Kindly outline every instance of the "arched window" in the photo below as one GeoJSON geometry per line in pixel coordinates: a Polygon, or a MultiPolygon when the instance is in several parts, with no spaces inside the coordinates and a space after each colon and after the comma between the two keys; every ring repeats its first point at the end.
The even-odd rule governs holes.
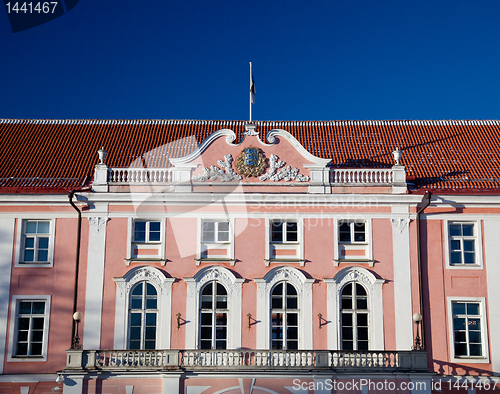
{"type": "Polygon", "coordinates": [[[287,349],[294,350],[298,349],[299,329],[299,317],[298,294],[296,288],[291,284],[287,282],[280,282],[273,288],[271,298],[271,349],[287,349]]]}
{"type": "Polygon", "coordinates": [[[366,290],[361,284],[352,282],[345,285],[341,292],[341,342],[342,350],[369,350],[369,321],[368,298],[366,290]]]}
{"type": "Polygon", "coordinates": [[[157,290],[151,283],[144,281],[136,284],[132,289],[130,293],[129,312],[129,325],[128,348],[132,350],[143,349],[147,350],[156,348],[157,317],[158,313],[157,290]]]}
{"type": "Polygon", "coordinates": [[[227,344],[228,307],[228,297],[226,288],[220,283],[216,281],[211,281],[206,284],[201,291],[200,308],[200,322],[199,349],[227,349],[227,344]]]}

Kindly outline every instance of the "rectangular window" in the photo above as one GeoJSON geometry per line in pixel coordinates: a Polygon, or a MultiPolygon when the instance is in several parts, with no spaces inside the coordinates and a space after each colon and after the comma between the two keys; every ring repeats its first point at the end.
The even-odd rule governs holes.
{"type": "Polygon", "coordinates": [[[448,224],[449,236],[449,247],[450,265],[477,265],[478,263],[476,252],[477,231],[475,223],[463,223],[451,222],[448,224]]]}
{"type": "Polygon", "coordinates": [[[453,328],[454,348],[454,354],[456,358],[471,357],[484,357],[483,345],[484,341],[483,330],[483,325],[484,321],[482,315],[481,302],[455,301],[451,304],[452,310],[453,328]]]}
{"type": "Polygon", "coordinates": [[[22,224],[21,255],[20,259],[22,263],[49,263],[49,258],[50,228],[51,222],[48,220],[24,220],[22,224]]]}
{"type": "Polygon", "coordinates": [[[46,302],[43,300],[18,300],[16,307],[16,322],[15,335],[14,356],[19,357],[30,357],[43,356],[47,324],[46,320],[47,314],[46,302]]]}
{"type": "Polygon", "coordinates": [[[229,221],[204,221],[202,224],[202,242],[207,243],[226,243],[230,242],[230,236],[229,231],[230,227],[229,225],[229,221]]]}
{"type": "Polygon", "coordinates": [[[295,221],[271,221],[271,243],[298,243],[298,223],[295,221]]]}
{"type": "Polygon", "coordinates": [[[339,241],[341,243],[366,243],[366,222],[346,221],[340,221],[338,225],[339,241]]]}
{"type": "Polygon", "coordinates": [[[140,221],[136,220],[134,223],[134,242],[139,243],[152,243],[161,241],[161,221],[140,221]]]}

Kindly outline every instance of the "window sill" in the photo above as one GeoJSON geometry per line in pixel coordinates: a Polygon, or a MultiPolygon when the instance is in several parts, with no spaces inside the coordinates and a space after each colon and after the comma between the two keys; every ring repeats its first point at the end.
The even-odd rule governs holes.
{"type": "Polygon", "coordinates": [[[483,268],[484,267],[480,264],[457,264],[453,265],[449,264],[447,266],[448,269],[463,269],[467,270],[468,269],[475,270],[479,270],[483,268]]]}
{"type": "Polygon", "coordinates": [[[480,364],[489,364],[490,362],[489,358],[487,357],[480,357],[465,356],[461,357],[452,357],[452,362],[462,363],[471,364],[477,363],[480,364]]]}
{"type": "Polygon", "coordinates": [[[236,259],[220,258],[202,258],[200,259],[195,259],[196,265],[197,266],[198,266],[202,263],[212,263],[216,262],[225,263],[229,262],[231,266],[234,266],[236,261],[236,259]]]}
{"type": "Polygon", "coordinates": [[[47,360],[45,356],[10,356],[7,361],[10,362],[44,362],[47,360]]]}
{"type": "Polygon", "coordinates": [[[375,262],[374,260],[366,259],[333,259],[334,265],[334,266],[338,267],[340,263],[352,263],[367,264],[370,266],[368,267],[373,267],[375,262]]]}
{"type": "Polygon", "coordinates": [[[304,259],[290,259],[282,258],[279,258],[275,259],[265,259],[264,261],[266,266],[268,266],[272,263],[298,263],[301,265],[299,266],[304,266],[306,260],[304,259]]]}
{"type": "Polygon", "coordinates": [[[151,258],[135,258],[127,259],[128,258],[124,259],[126,266],[128,266],[132,263],[145,263],[160,262],[161,264],[161,266],[165,266],[166,262],[168,261],[167,259],[151,258]]]}
{"type": "Polygon", "coordinates": [[[37,268],[49,268],[53,267],[53,264],[50,262],[16,262],[15,267],[37,268]]]}

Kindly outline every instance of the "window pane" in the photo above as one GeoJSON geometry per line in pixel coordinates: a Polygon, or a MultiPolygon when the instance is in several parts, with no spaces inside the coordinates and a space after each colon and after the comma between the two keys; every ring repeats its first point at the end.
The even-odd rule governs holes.
{"type": "Polygon", "coordinates": [[[352,314],[348,313],[342,313],[342,325],[345,326],[352,326],[353,324],[352,318],[352,314]]]}
{"type": "Polygon", "coordinates": [[[349,340],[353,339],[353,331],[351,327],[343,327],[342,330],[342,336],[343,340],[349,340]]]}
{"type": "Polygon", "coordinates": [[[32,343],[31,346],[31,350],[30,355],[42,355],[42,343],[32,343]]]}
{"type": "Polygon", "coordinates": [[[46,250],[39,250],[38,252],[37,261],[42,262],[47,262],[48,260],[48,251],[46,250]]]}
{"type": "Polygon", "coordinates": [[[156,336],[156,327],[148,327],[146,328],[146,332],[145,339],[148,340],[155,340],[156,336]]]}
{"type": "Polygon", "coordinates": [[[220,232],[219,230],[218,237],[218,242],[228,242],[229,240],[229,232],[220,232]]]}
{"type": "Polygon", "coordinates": [[[211,341],[209,340],[202,340],[200,344],[200,348],[203,349],[211,349],[211,341]]]}
{"type": "Polygon", "coordinates": [[[131,327],[130,330],[130,339],[133,340],[140,340],[141,327],[131,327]]]}
{"type": "Polygon", "coordinates": [[[30,320],[29,318],[19,318],[18,323],[18,329],[21,330],[29,330],[29,326],[30,320]]]}
{"type": "Polygon", "coordinates": [[[26,234],[36,234],[37,224],[37,222],[35,221],[28,221],[26,224],[26,234]]]}
{"type": "Polygon", "coordinates": [[[468,252],[464,252],[464,263],[467,264],[475,264],[475,256],[473,252],[472,253],[468,252]]]}
{"type": "Polygon", "coordinates": [[[44,318],[42,317],[38,317],[36,318],[32,318],[32,328],[35,329],[43,329],[44,327],[44,318]]]}
{"type": "Polygon", "coordinates": [[[156,313],[147,313],[146,316],[146,326],[156,326],[156,313]]]}
{"type": "Polygon", "coordinates": [[[351,341],[343,340],[342,343],[342,349],[345,350],[353,350],[353,342],[351,341]]]}
{"type": "Polygon", "coordinates": [[[148,283],[146,285],[146,294],[149,295],[157,295],[157,293],[156,289],[152,284],[148,283]]]}
{"type": "Polygon", "coordinates": [[[287,341],[287,349],[292,350],[297,350],[298,348],[298,341],[287,341]]]}
{"type": "Polygon", "coordinates": [[[160,222],[150,222],[149,225],[149,241],[152,242],[156,242],[160,241],[161,234],[160,230],[161,226],[160,222]]]}
{"type": "Polygon", "coordinates": [[[282,222],[272,222],[271,225],[271,241],[274,242],[282,242],[283,240],[282,226],[282,222]]]}
{"type": "Polygon", "coordinates": [[[453,325],[455,330],[465,330],[465,319],[463,318],[454,318],[453,321],[453,325]]]}
{"type": "Polygon", "coordinates": [[[34,250],[25,250],[24,255],[24,262],[33,262],[34,260],[34,250]]]}
{"type": "Polygon", "coordinates": [[[46,221],[40,221],[38,222],[38,226],[37,233],[40,234],[49,234],[50,224],[50,222],[46,221]]]}
{"type": "Polygon", "coordinates": [[[155,298],[147,298],[146,303],[146,309],[157,309],[157,299],[155,298]]]}
{"type": "Polygon", "coordinates": [[[455,356],[466,356],[467,354],[467,345],[464,343],[455,343],[455,356]]]}
{"type": "Polygon", "coordinates": [[[464,303],[453,303],[452,306],[452,312],[454,315],[465,314],[465,308],[466,304],[464,303]]]}
{"type": "Polygon", "coordinates": [[[43,331],[39,330],[41,331],[32,331],[32,341],[37,342],[42,342],[43,338],[43,331]]]}
{"type": "Polygon", "coordinates": [[[357,320],[358,326],[368,326],[368,314],[364,313],[360,313],[358,314],[357,315],[357,320]]]}
{"type": "Polygon", "coordinates": [[[342,309],[352,309],[352,298],[342,297],[342,309]]]}
{"type": "Polygon", "coordinates": [[[282,304],[283,300],[282,296],[272,296],[272,309],[283,309],[283,305],[282,304]]]}
{"type": "Polygon", "coordinates": [[[217,282],[216,291],[217,291],[217,295],[227,295],[227,293],[226,289],[222,284],[218,283],[217,282]]]}
{"type": "Polygon", "coordinates": [[[204,242],[215,242],[215,222],[203,222],[203,230],[202,237],[204,242]]]}
{"type": "Polygon", "coordinates": [[[212,314],[210,313],[202,313],[201,316],[201,325],[211,325],[212,323],[212,314]]]}
{"type": "Polygon", "coordinates": [[[480,319],[468,319],[468,326],[469,330],[481,330],[481,324],[480,319]]]}
{"type": "Polygon", "coordinates": [[[368,347],[368,341],[364,341],[358,340],[358,350],[362,351],[366,351],[369,350],[368,347]]]}
{"type": "Polygon", "coordinates": [[[28,237],[26,238],[25,239],[25,248],[34,248],[35,240],[35,238],[32,238],[28,237]]]}
{"type": "Polygon", "coordinates": [[[211,295],[207,296],[203,295],[201,298],[201,308],[204,309],[211,309],[212,307],[212,297],[211,295]]]}
{"type": "Polygon", "coordinates": [[[348,296],[352,295],[352,284],[350,283],[348,284],[343,288],[342,293],[343,297],[345,295],[350,295],[348,296]]]}
{"type": "Polygon", "coordinates": [[[145,349],[147,350],[151,350],[155,349],[156,345],[155,347],[155,340],[146,340],[145,343],[145,349]]]}
{"type": "Polygon", "coordinates": [[[129,345],[129,349],[134,350],[139,350],[140,348],[140,341],[138,340],[130,340],[129,345]]]}
{"type": "Polygon", "coordinates": [[[466,335],[465,331],[456,331],[454,332],[455,338],[455,342],[466,342],[466,335]]]}
{"type": "Polygon", "coordinates": [[[17,338],[18,342],[27,342],[28,340],[28,331],[19,331],[18,334],[17,338]]]}
{"type": "Polygon", "coordinates": [[[20,314],[29,314],[31,313],[32,303],[30,302],[20,302],[20,306],[19,308],[20,314]]]}
{"type": "Polygon", "coordinates": [[[368,309],[367,306],[367,299],[365,298],[357,298],[356,302],[357,304],[357,309],[364,309],[362,310],[368,309]]]}
{"type": "Polygon", "coordinates": [[[470,315],[479,315],[479,304],[477,303],[467,303],[467,314],[470,315]]]}
{"type": "Polygon", "coordinates": [[[145,242],[146,240],[146,222],[136,221],[134,224],[134,241],[137,242],[145,242]]]}
{"type": "Polygon", "coordinates": [[[366,296],[366,292],[364,287],[362,285],[358,284],[356,284],[356,294],[359,296],[366,296]]]}
{"type": "Polygon", "coordinates": [[[28,344],[26,343],[19,343],[17,344],[16,355],[20,355],[20,356],[24,355],[28,355],[28,344]]]}
{"type": "Polygon", "coordinates": [[[286,287],[287,289],[287,294],[290,295],[297,295],[297,292],[295,288],[292,284],[289,283],[288,282],[286,287]]]}
{"type": "Polygon", "coordinates": [[[464,251],[469,252],[474,252],[474,243],[476,243],[472,240],[464,240],[464,251]]]}
{"type": "Polygon", "coordinates": [[[212,337],[212,328],[210,327],[201,327],[201,331],[200,336],[202,339],[211,339],[212,337]]]}
{"type": "Polygon", "coordinates": [[[219,309],[227,309],[227,296],[217,296],[216,299],[216,308],[219,309]]]}
{"type": "Polygon", "coordinates": [[[217,313],[216,316],[216,326],[226,326],[227,324],[227,314],[225,313],[217,313]]]}
{"type": "Polygon", "coordinates": [[[287,228],[287,236],[286,238],[288,242],[297,242],[298,240],[298,231],[297,222],[287,222],[286,226],[287,228]]]}
{"type": "Polygon", "coordinates": [[[290,296],[292,297],[287,297],[287,308],[290,309],[297,309],[298,307],[298,298],[295,296],[290,296]]]}
{"type": "Polygon", "coordinates": [[[461,226],[460,224],[450,224],[449,227],[450,231],[450,235],[453,236],[458,236],[462,235],[461,226]]]}
{"type": "Polygon", "coordinates": [[[451,260],[450,258],[451,264],[461,264],[462,260],[462,256],[460,252],[453,252],[450,254],[451,260]]]}
{"type": "Polygon", "coordinates": [[[298,326],[298,314],[296,313],[288,313],[287,316],[287,325],[290,326],[298,326]]]}
{"type": "Polygon", "coordinates": [[[271,318],[272,322],[272,326],[281,326],[283,323],[283,315],[279,313],[273,313],[271,318]]]}
{"type": "Polygon", "coordinates": [[[456,240],[451,240],[450,245],[451,251],[459,251],[461,250],[461,246],[460,241],[456,240]]]}
{"type": "Polygon", "coordinates": [[[33,302],[33,314],[44,314],[45,312],[45,303],[43,302],[33,302]]]}
{"type": "Polygon", "coordinates": [[[141,313],[133,313],[131,314],[131,318],[130,325],[133,326],[141,326],[141,313]]]}
{"type": "Polygon", "coordinates": [[[359,327],[357,328],[358,340],[367,341],[368,339],[368,328],[366,327],[359,327]]]}
{"type": "Polygon", "coordinates": [[[161,224],[160,222],[150,222],[150,232],[160,232],[161,224]]]}
{"type": "Polygon", "coordinates": [[[474,234],[474,225],[472,224],[462,224],[462,235],[465,236],[473,236],[474,234]]]}
{"type": "Polygon", "coordinates": [[[472,343],[477,344],[481,344],[481,332],[479,331],[470,331],[469,334],[469,342],[472,343]]]}
{"type": "Polygon", "coordinates": [[[38,237],[38,248],[44,249],[48,249],[49,239],[50,238],[44,237],[38,237]]]}
{"type": "Polygon", "coordinates": [[[469,347],[470,352],[470,356],[482,356],[482,346],[479,344],[470,344],[469,347]]]}
{"type": "Polygon", "coordinates": [[[294,340],[298,339],[298,328],[296,327],[288,327],[287,330],[287,340],[294,340]]]}

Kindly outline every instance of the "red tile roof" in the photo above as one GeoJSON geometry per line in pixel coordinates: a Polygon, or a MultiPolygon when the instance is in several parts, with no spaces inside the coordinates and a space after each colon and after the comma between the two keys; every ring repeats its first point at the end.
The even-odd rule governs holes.
{"type": "MultiPolygon", "coordinates": [[[[137,165],[152,167],[168,167],[168,157],[180,157],[190,152],[211,133],[222,128],[232,129],[240,139],[246,121],[151,120],[24,120],[0,119],[0,192],[29,189],[33,191],[62,191],[88,184],[97,160],[97,150],[103,145],[108,152],[107,163],[110,167],[129,167],[135,160],[137,165]]],[[[406,121],[324,121],[299,122],[257,121],[262,141],[266,131],[279,128],[286,130],[296,137],[310,153],[325,158],[332,158],[332,167],[390,167],[394,163],[392,153],[397,146],[403,152],[402,164],[406,166],[407,177],[420,189],[444,189],[450,192],[478,192],[500,188],[500,121],[406,121]]]]}

